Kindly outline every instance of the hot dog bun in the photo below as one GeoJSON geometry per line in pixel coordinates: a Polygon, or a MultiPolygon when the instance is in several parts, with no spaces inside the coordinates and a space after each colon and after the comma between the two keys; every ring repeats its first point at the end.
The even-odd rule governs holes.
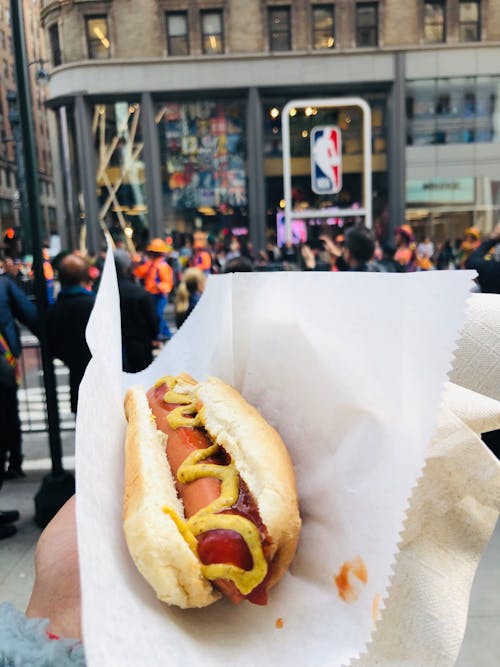
{"type": "MultiPolygon", "coordinates": [[[[173,519],[162,511],[165,505],[172,509],[181,517],[185,517],[182,504],[178,496],[165,452],[166,436],[157,429],[143,387],[133,387],[126,392],[125,405],[127,421],[124,515],[124,532],[131,555],[140,572],[155,590],[159,600],[185,608],[207,606],[219,598],[219,594],[202,574],[200,562],[188,545],[173,519]]],[[[203,404],[204,426],[214,442],[221,446],[230,456],[257,503],[260,515],[271,539],[271,559],[269,588],[279,581],[288,568],[296,550],[300,528],[300,520],[294,472],[287,450],[279,435],[237,391],[219,379],[209,378],[206,382],[191,385],[188,390],[203,404]]]]}

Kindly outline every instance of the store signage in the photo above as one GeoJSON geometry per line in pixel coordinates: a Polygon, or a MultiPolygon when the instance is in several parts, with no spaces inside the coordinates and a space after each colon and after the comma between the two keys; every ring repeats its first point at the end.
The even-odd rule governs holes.
{"type": "Polygon", "coordinates": [[[339,128],[335,126],[317,126],[312,129],[310,136],[311,148],[311,187],[314,192],[319,195],[336,194],[342,189],[342,159],[341,132],[339,128]]]}
{"type": "Polygon", "coordinates": [[[434,203],[441,204],[470,204],[475,203],[474,178],[470,177],[463,178],[439,178],[424,180],[407,180],[407,204],[430,204],[434,203]]]}

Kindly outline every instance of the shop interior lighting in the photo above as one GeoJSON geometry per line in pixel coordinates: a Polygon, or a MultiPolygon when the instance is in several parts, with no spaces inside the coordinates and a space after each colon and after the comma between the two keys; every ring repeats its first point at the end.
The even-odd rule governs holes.
{"type": "Polygon", "coordinates": [[[333,36],[332,36],[328,38],[327,42],[327,46],[328,48],[332,48],[334,45],[335,41],[333,36]]]}
{"type": "Polygon", "coordinates": [[[275,119],[279,116],[280,112],[278,108],[275,107],[270,110],[270,116],[274,119],[275,119]]]}
{"type": "Polygon", "coordinates": [[[285,203],[286,205],[285,199],[281,199],[279,203],[279,207],[282,209],[286,208],[285,207],[285,203]]]}
{"type": "Polygon", "coordinates": [[[102,31],[99,27],[95,27],[94,29],[94,33],[101,42],[106,49],[110,49],[110,43],[102,31]]]}
{"type": "Polygon", "coordinates": [[[125,235],[129,238],[132,238],[133,234],[133,228],[129,226],[127,226],[124,231],[125,235]]]}
{"type": "Polygon", "coordinates": [[[213,50],[215,51],[217,48],[217,41],[215,36],[214,35],[210,35],[209,38],[210,45],[213,50]]]}

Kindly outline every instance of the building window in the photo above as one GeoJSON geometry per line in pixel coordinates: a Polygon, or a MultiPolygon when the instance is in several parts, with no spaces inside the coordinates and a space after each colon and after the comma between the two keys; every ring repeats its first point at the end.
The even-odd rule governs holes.
{"type": "Polygon", "coordinates": [[[201,13],[202,39],[202,48],[204,54],[220,54],[224,52],[223,18],[222,10],[208,10],[201,13]]]}
{"type": "Polygon", "coordinates": [[[361,47],[373,47],[378,45],[378,7],[377,3],[356,3],[356,46],[361,47]]]}
{"type": "Polygon", "coordinates": [[[469,1],[460,0],[459,9],[459,35],[460,41],[465,42],[480,41],[480,11],[479,0],[469,1]]]}
{"type": "Polygon", "coordinates": [[[314,49],[327,49],[334,48],[335,43],[334,26],[334,7],[331,5],[316,5],[312,7],[312,44],[314,49]]]}
{"type": "Polygon", "coordinates": [[[97,16],[86,16],[86,30],[89,58],[92,59],[106,59],[110,57],[110,44],[108,32],[107,17],[106,15],[101,15],[97,16]]]}
{"type": "Polygon", "coordinates": [[[425,43],[440,43],[445,41],[445,16],[446,4],[445,0],[429,0],[424,3],[424,39],[425,43]]]}
{"type": "Polygon", "coordinates": [[[278,7],[269,8],[269,44],[271,52],[287,51],[291,51],[291,13],[289,7],[278,7]]]}
{"type": "Polygon", "coordinates": [[[62,61],[62,58],[60,46],[58,24],[54,24],[50,26],[48,31],[49,35],[50,49],[52,57],[52,65],[55,67],[61,65],[62,61]]]}
{"type": "Polygon", "coordinates": [[[189,55],[188,22],[187,12],[170,12],[166,14],[167,28],[168,54],[174,56],[184,56],[189,55]]]}

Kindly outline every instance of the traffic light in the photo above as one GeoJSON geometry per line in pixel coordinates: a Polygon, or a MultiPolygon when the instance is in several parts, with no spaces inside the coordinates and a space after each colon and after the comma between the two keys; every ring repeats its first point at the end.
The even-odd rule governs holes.
{"type": "Polygon", "coordinates": [[[10,227],[5,230],[4,235],[4,243],[6,250],[6,255],[12,258],[16,258],[20,254],[20,249],[21,237],[19,228],[10,227]]]}

